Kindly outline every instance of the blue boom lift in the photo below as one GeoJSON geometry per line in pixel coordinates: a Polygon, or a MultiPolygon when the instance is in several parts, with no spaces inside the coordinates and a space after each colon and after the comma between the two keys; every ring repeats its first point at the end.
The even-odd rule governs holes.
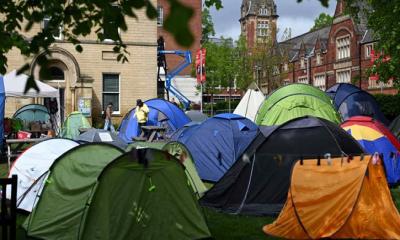
{"type": "MultiPolygon", "coordinates": [[[[158,50],[157,54],[158,58],[158,74],[157,78],[159,85],[163,82],[160,76],[160,69],[163,68],[165,75],[165,84],[163,84],[166,91],[168,100],[169,100],[169,93],[171,93],[183,104],[184,110],[188,110],[190,106],[190,100],[179,91],[172,85],[172,79],[180,73],[184,69],[192,63],[191,52],[188,50],[164,50],[164,41],[161,36],[158,40],[158,50]],[[173,69],[169,72],[168,69],[167,64],[165,56],[167,54],[171,54],[179,56],[183,58],[181,62],[173,69]]],[[[161,90],[158,95],[163,94],[161,90]]]]}

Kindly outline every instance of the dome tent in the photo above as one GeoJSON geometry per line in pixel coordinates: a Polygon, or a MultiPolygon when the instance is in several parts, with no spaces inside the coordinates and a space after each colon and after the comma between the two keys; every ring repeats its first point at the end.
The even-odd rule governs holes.
{"type": "Polygon", "coordinates": [[[116,133],[110,132],[106,130],[92,128],[87,131],[79,135],[76,140],[82,143],[100,142],[107,143],[111,144],[123,150],[127,147],[127,144],[123,141],[119,137],[116,133]]]}
{"type": "Polygon", "coordinates": [[[384,170],[380,162],[370,156],[359,156],[345,161],[341,158],[320,161],[316,159],[297,163],[293,170],[290,189],[284,209],[274,223],[264,226],[263,231],[268,235],[285,239],[400,239],[400,216],[392,197],[385,178],[384,170]],[[339,182],[336,176],[340,176],[339,182]]]}
{"type": "Polygon", "coordinates": [[[239,157],[255,137],[258,131],[258,127],[250,120],[241,116],[233,114],[219,114],[198,125],[193,125],[186,128],[178,134],[172,135],[172,140],[180,142],[185,145],[193,157],[195,165],[201,179],[208,181],[214,182],[218,181],[239,157]]]}
{"type": "Polygon", "coordinates": [[[80,134],[79,128],[91,128],[91,126],[88,120],[87,119],[81,112],[76,111],[71,113],[70,114],[64,122],[63,127],[61,133],[61,137],[76,140],[80,134]]]}
{"type": "MultiPolygon", "coordinates": [[[[36,202],[36,196],[42,192],[43,184],[47,178],[49,169],[56,159],[66,152],[78,146],[78,143],[68,139],[54,138],[37,143],[23,152],[13,164],[10,170],[9,177],[15,174],[18,176],[17,197],[17,208],[26,211],[31,212],[36,202]]],[[[10,190],[10,186],[6,193],[8,194],[7,198],[11,197],[10,190]]]]}
{"type": "Polygon", "coordinates": [[[177,159],[163,151],[152,149],[145,149],[126,153],[116,159],[107,166],[98,178],[96,189],[90,202],[81,232],[81,239],[94,239],[98,238],[111,239],[180,239],[184,240],[199,239],[209,239],[211,235],[197,201],[185,175],[183,167],[177,159]]]}
{"type": "Polygon", "coordinates": [[[317,88],[306,84],[289,84],[291,85],[284,86],[273,92],[267,98],[261,106],[256,117],[256,124],[266,126],[279,125],[296,118],[306,116],[313,116],[322,118],[338,124],[341,122],[340,116],[335,109],[330,98],[324,92],[317,88]]]}
{"type": "Polygon", "coordinates": [[[191,121],[196,123],[200,123],[208,119],[208,116],[205,114],[199,111],[195,110],[191,110],[184,113],[189,117],[191,121]]]}
{"type": "Polygon", "coordinates": [[[350,118],[341,125],[341,127],[354,137],[366,151],[371,154],[377,153],[382,154],[384,164],[386,172],[387,180],[389,184],[394,184],[400,181],[400,143],[392,133],[381,123],[369,117],[363,116],[356,116],[350,118]]]}
{"type": "MultiPolygon", "coordinates": [[[[186,124],[190,122],[190,120],[181,109],[172,103],[167,101],[163,99],[151,99],[144,102],[149,108],[150,112],[149,112],[147,125],[152,126],[158,126],[162,125],[167,127],[167,134],[172,132],[182,127],[186,124]]],[[[128,143],[132,143],[134,137],[139,136],[140,132],[135,114],[135,108],[133,108],[123,119],[119,128],[119,136],[124,142],[128,143]]]]}
{"type": "Polygon", "coordinates": [[[50,114],[48,110],[44,105],[34,104],[29,104],[24,106],[19,109],[14,113],[13,118],[18,118],[26,122],[31,122],[36,121],[45,122],[43,123],[50,121],[50,114]]]}
{"type": "Polygon", "coordinates": [[[123,154],[123,151],[113,145],[100,143],[89,143],[73,148],[56,159],[49,170],[48,179],[45,184],[41,195],[36,197],[37,204],[23,225],[26,230],[28,236],[40,239],[78,239],[78,235],[81,222],[85,213],[87,201],[90,197],[96,182],[97,178],[106,165],[119,156],[123,154]]]}
{"type": "Polygon", "coordinates": [[[326,93],[331,97],[336,108],[341,115],[343,120],[346,120],[353,116],[357,116],[364,115],[372,117],[378,120],[383,124],[388,125],[388,121],[384,115],[381,111],[379,106],[375,99],[372,95],[365,91],[352,84],[346,83],[339,83],[326,90],[326,93]]]}
{"type": "Polygon", "coordinates": [[[140,141],[132,143],[128,146],[126,150],[129,151],[133,149],[138,149],[149,148],[161,150],[168,152],[171,155],[177,158],[184,165],[186,174],[195,194],[200,197],[203,196],[207,189],[203,182],[201,180],[198,174],[194,164],[193,158],[190,153],[188,149],[181,143],[173,141],[165,142],[145,142],[140,141]]]}
{"type": "Polygon", "coordinates": [[[273,215],[278,214],[285,202],[290,184],[291,169],[298,159],[302,159],[322,157],[328,153],[332,156],[357,155],[364,153],[358,142],[337,125],[325,119],[307,116],[295,119],[279,126],[261,127],[259,134],[230,169],[205,195],[200,201],[203,206],[214,208],[227,213],[237,213],[253,215],[273,215]]]}

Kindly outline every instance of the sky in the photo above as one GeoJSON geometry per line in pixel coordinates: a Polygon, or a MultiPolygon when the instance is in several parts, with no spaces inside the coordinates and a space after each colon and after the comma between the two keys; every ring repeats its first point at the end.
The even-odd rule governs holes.
{"type": "MultiPolygon", "coordinates": [[[[323,7],[318,0],[304,0],[299,5],[296,0],[275,0],[277,7],[277,12],[279,16],[278,21],[278,41],[280,41],[282,34],[286,28],[291,28],[291,36],[294,37],[307,32],[313,26],[315,18],[319,16],[320,13],[324,12],[333,15],[335,8],[335,1],[330,1],[331,3],[328,8],[323,7]]],[[[211,9],[211,14],[213,19],[216,37],[224,36],[225,37],[230,37],[234,39],[238,39],[240,32],[240,26],[239,22],[240,14],[240,9],[242,0],[222,0],[223,5],[223,9],[217,10],[214,8],[211,9]]]]}

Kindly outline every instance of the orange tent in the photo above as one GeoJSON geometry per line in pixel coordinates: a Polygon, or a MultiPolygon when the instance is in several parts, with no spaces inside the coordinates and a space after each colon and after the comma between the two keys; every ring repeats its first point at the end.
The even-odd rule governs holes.
{"type": "Polygon", "coordinates": [[[285,206],[274,223],[264,226],[263,230],[266,234],[279,237],[293,239],[345,238],[368,239],[400,239],[400,216],[392,200],[382,164],[378,161],[374,161],[370,155],[365,157],[355,157],[352,161],[345,158],[339,158],[327,160],[316,160],[298,161],[293,170],[290,188],[285,206]]]}

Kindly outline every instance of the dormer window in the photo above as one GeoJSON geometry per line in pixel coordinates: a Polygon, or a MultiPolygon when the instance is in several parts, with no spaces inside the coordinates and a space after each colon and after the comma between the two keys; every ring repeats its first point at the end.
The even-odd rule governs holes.
{"type": "Polygon", "coordinates": [[[303,56],[300,61],[300,68],[303,69],[305,68],[305,60],[303,56]]]}
{"type": "Polygon", "coordinates": [[[321,53],[317,53],[316,56],[316,63],[317,65],[321,65],[322,64],[321,53]]]}

